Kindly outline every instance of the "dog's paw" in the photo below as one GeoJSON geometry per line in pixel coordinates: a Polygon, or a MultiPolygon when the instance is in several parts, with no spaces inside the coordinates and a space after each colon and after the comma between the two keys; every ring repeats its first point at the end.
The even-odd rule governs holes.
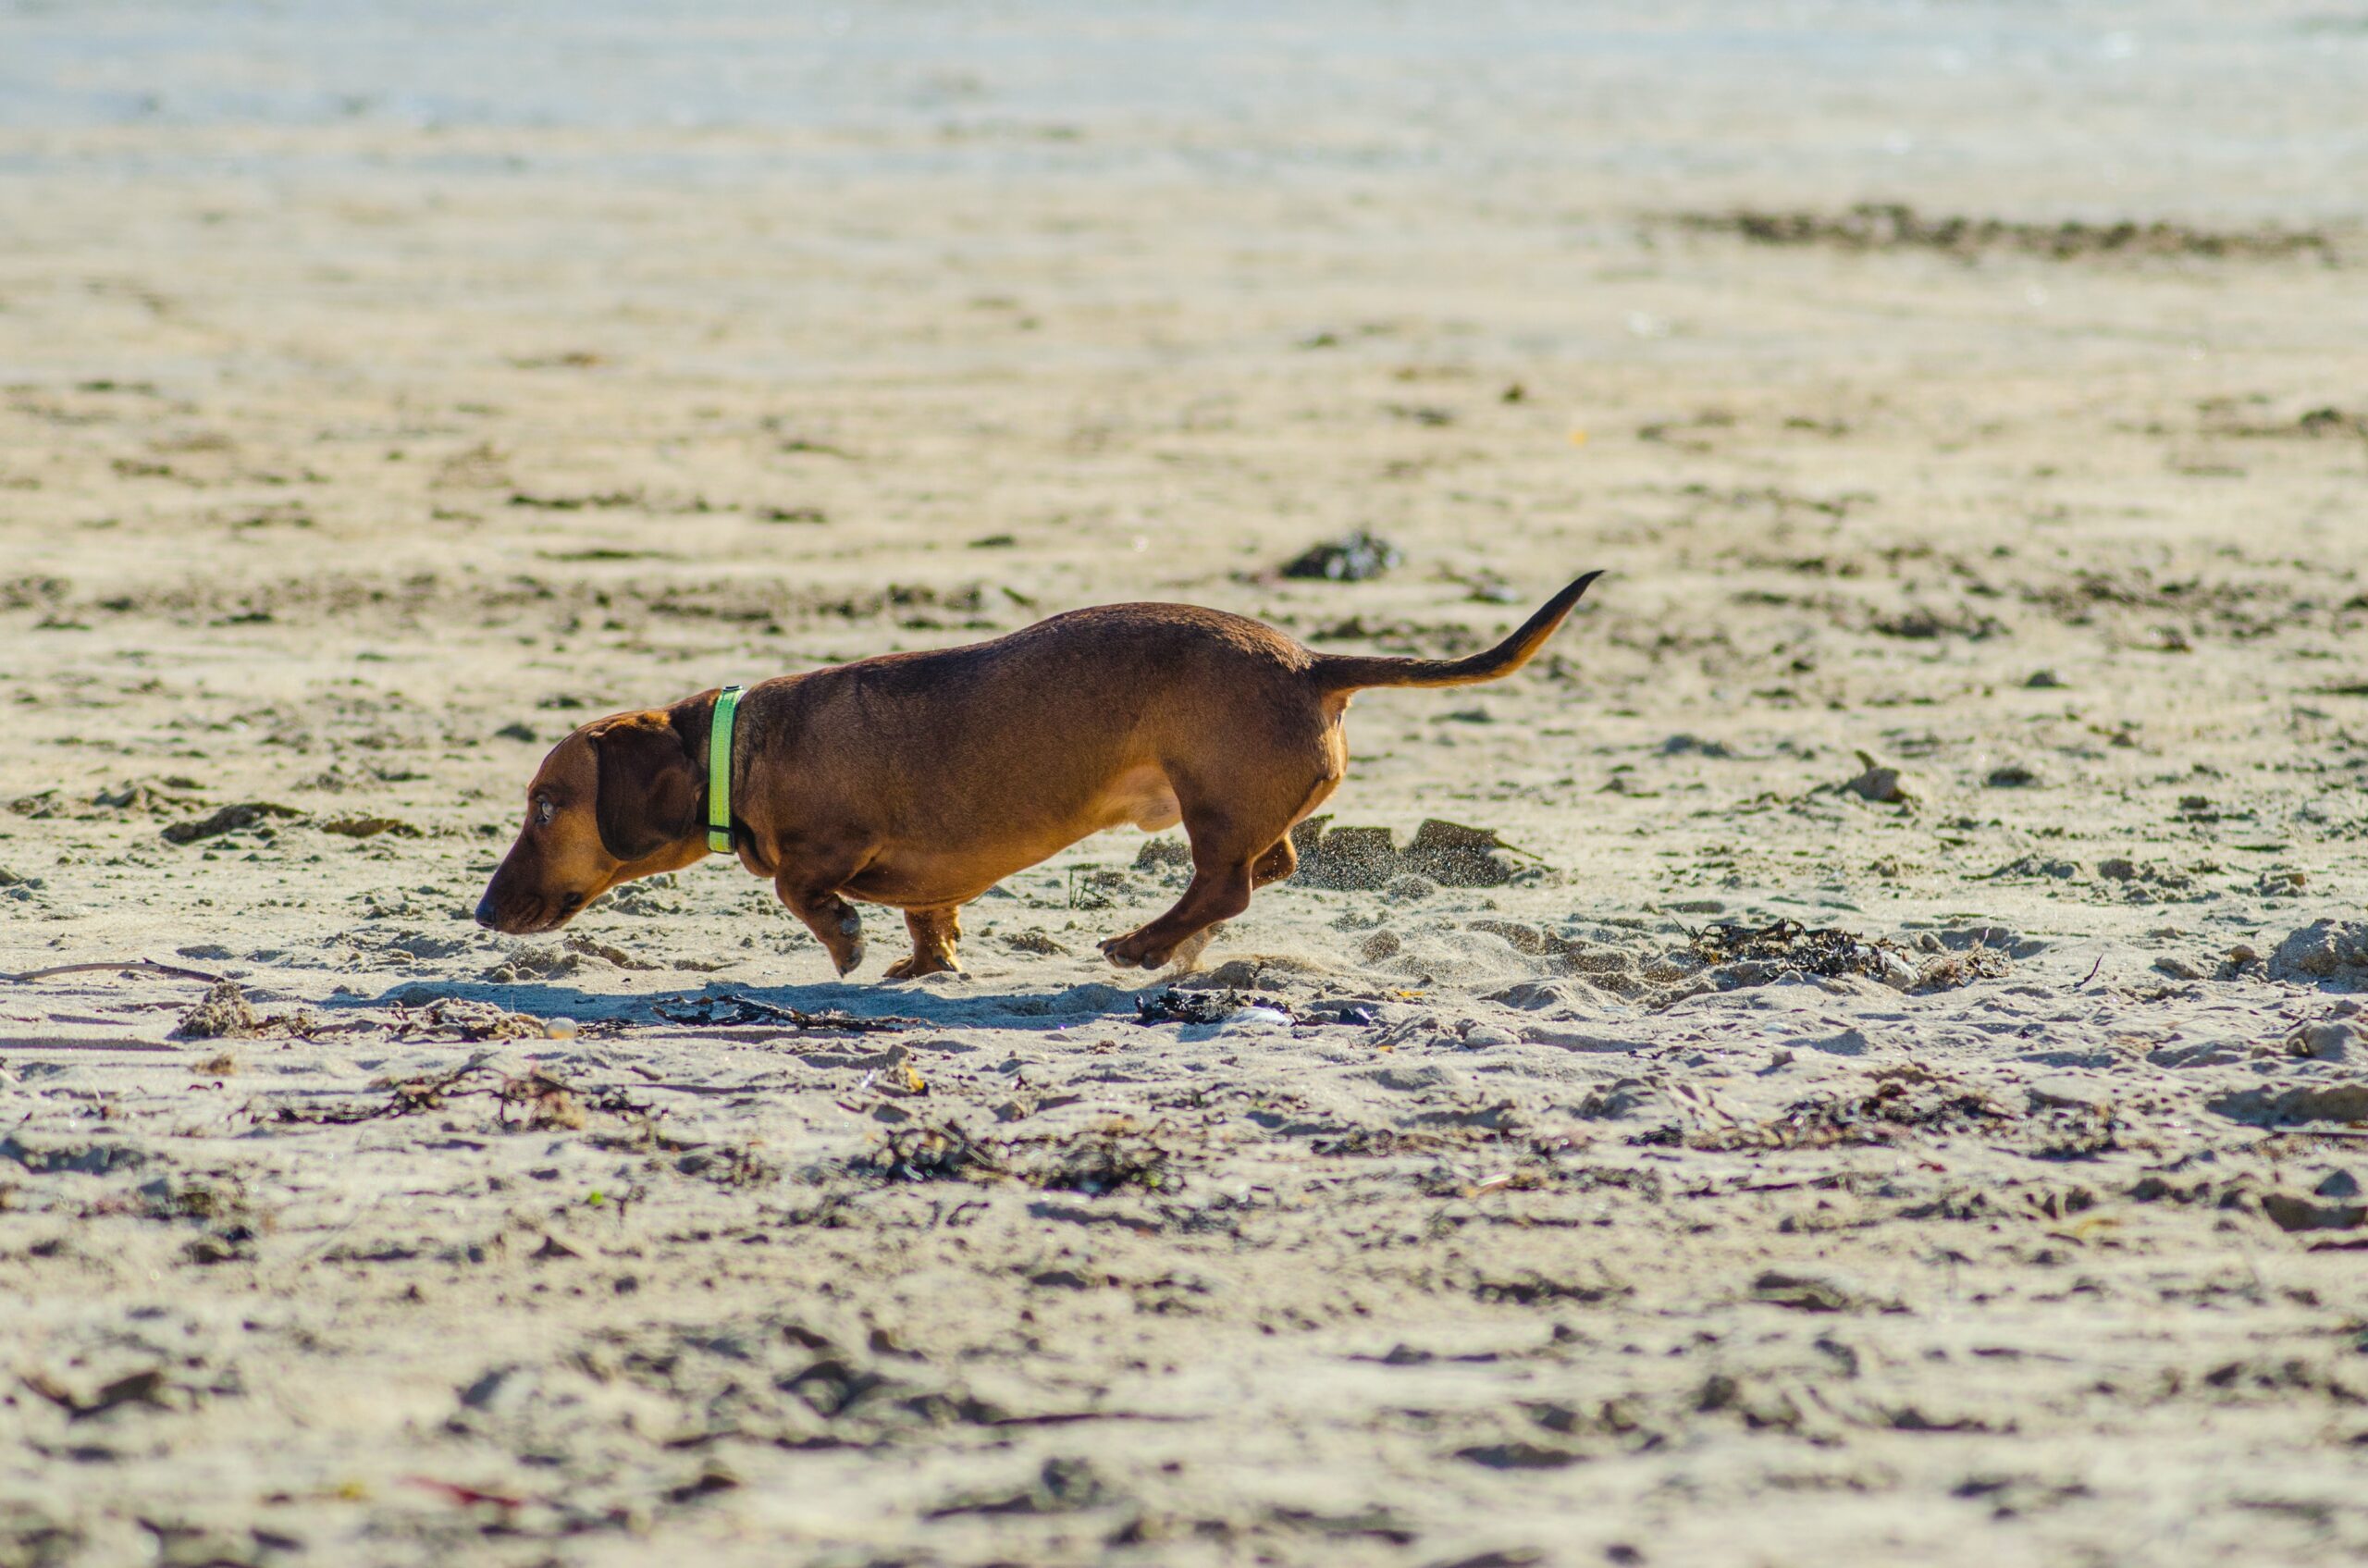
{"type": "Polygon", "coordinates": [[[888,967],[882,973],[883,980],[899,981],[915,979],[932,974],[948,973],[962,977],[965,973],[958,963],[931,959],[925,960],[916,956],[898,960],[888,967]]]}
{"type": "Polygon", "coordinates": [[[851,972],[860,965],[865,955],[866,945],[861,932],[860,916],[851,907],[846,907],[837,924],[838,931],[845,940],[844,949],[832,949],[832,957],[838,974],[844,976],[851,972]]]}
{"type": "Polygon", "coordinates": [[[1129,969],[1137,967],[1141,960],[1122,951],[1121,945],[1125,938],[1113,938],[1099,945],[1100,951],[1116,968],[1129,969]]]}

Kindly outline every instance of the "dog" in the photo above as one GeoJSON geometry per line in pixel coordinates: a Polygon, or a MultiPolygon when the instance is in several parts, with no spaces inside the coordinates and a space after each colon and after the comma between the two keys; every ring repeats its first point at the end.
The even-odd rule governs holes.
{"type": "MultiPolygon", "coordinates": [[[[1495,648],[1455,661],[1318,654],[1263,623],[1205,608],[1150,602],[1093,607],[1054,616],[992,641],[942,650],[892,654],[755,684],[739,699],[728,743],[729,844],[749,873],[766,878],[845,976],[863,961],[862,924],[850,898],[903,909],[913,950],[884,971],[894,981],[956,969],[959,907],[1087,835],[1129,822],[1149,833],[1184,824],[1194,871],[1173,908],[1098,946],[1115,966],[1154,969],[1194,959],[1215,926],[1246,909],[1255,887],[1290,876],[1297,861],[1289,831],[1329,797],[1346,773],[1343,713],[1362,688],[1456,686],[1504,678],[1530,661],[1600,574],[1592,572],[1564,588],[1495,648]]],[[[709,853],[710,733],[721,693],[712,689],[661,709],[612,714],[574,730],[548,754],[528,786],[525,822],[475,908],[479,924],[514,935],[556,930],[611,886],[692,865],[709,853]]]]}

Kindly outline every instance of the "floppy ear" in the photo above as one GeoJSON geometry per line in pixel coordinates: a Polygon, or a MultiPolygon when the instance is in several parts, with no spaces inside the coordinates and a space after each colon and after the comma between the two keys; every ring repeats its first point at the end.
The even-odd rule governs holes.
{"type": "Polygon", "coordinates": [[[698,784],[684,739],[663,714],[652,712],[621,718],[591,737],[598,763],[597,827],[604,847],[612,858],[628,862],[645,858],[696,833],[700,802],[698,784]]]}

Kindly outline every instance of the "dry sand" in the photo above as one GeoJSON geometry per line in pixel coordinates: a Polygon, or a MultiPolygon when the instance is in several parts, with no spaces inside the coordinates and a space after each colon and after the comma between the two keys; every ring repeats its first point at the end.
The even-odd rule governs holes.
{"type": "MultiPolygon", "coordinates": [[[[2368,31],[2310,8],[2162,6],[2077,22],[1980,7],[1820,7],[1761,53],[1665,6],[1530,57],[1517,20],[1415,24],[1334,59],[1356,16],[1104,22],[1085,12],[885,13],[886,42],[836,73],[830,25],[709,39],[803,75],[807,118],[605,121],[529,70],[517,117],[438,111],[15,107],[0,141],[0,971],[140,957],[216,977],[81,971],[0,987],[0,1560],[11,1563],[2308,1563],[2368,1552],[2368,274],[2357,96],[2368,31]],[[869,970],[843,982],[762,885],[720,860],[608,897],[553,942],[494,938],[466,920],[544,747],[586,716],[830,661],[973,639],[1077,604],[1161,597],[1242,610],[1337,649],[1462,651],[1587,567],[1611,574],[1537,666],[1500,686],[1361,698],[1334,821],[1409,833],[1434,816],[1501,833],[1497,886],[1388,867],[1378,886],[1270,888],[1171,1001],[1092,951],[1174,896],[1131,832],[1087,841],[971,907],[965,977],[877,985],[896,922],[873,910],[869,970]],[[1278,562],[1353,526],[1394,540],[1405,563],[1365,584],[1283,581],[1278,562]],[[1170,48],[1211,87],[1167,90],[1170,48]]],[[[25,73],[278,87],[268,55],[73,53],[59,14],[0,19],[25,73]]]]}

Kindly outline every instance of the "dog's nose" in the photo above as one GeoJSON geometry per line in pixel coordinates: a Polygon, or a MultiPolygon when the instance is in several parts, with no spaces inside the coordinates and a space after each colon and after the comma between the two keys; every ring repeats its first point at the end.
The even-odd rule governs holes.
{"type": "Polygon", "coordinates": [[[491,930],[496,924],[495,913],[489,894],[479,900],[475,910],[475,920],[477,924],[491,930]]]}

